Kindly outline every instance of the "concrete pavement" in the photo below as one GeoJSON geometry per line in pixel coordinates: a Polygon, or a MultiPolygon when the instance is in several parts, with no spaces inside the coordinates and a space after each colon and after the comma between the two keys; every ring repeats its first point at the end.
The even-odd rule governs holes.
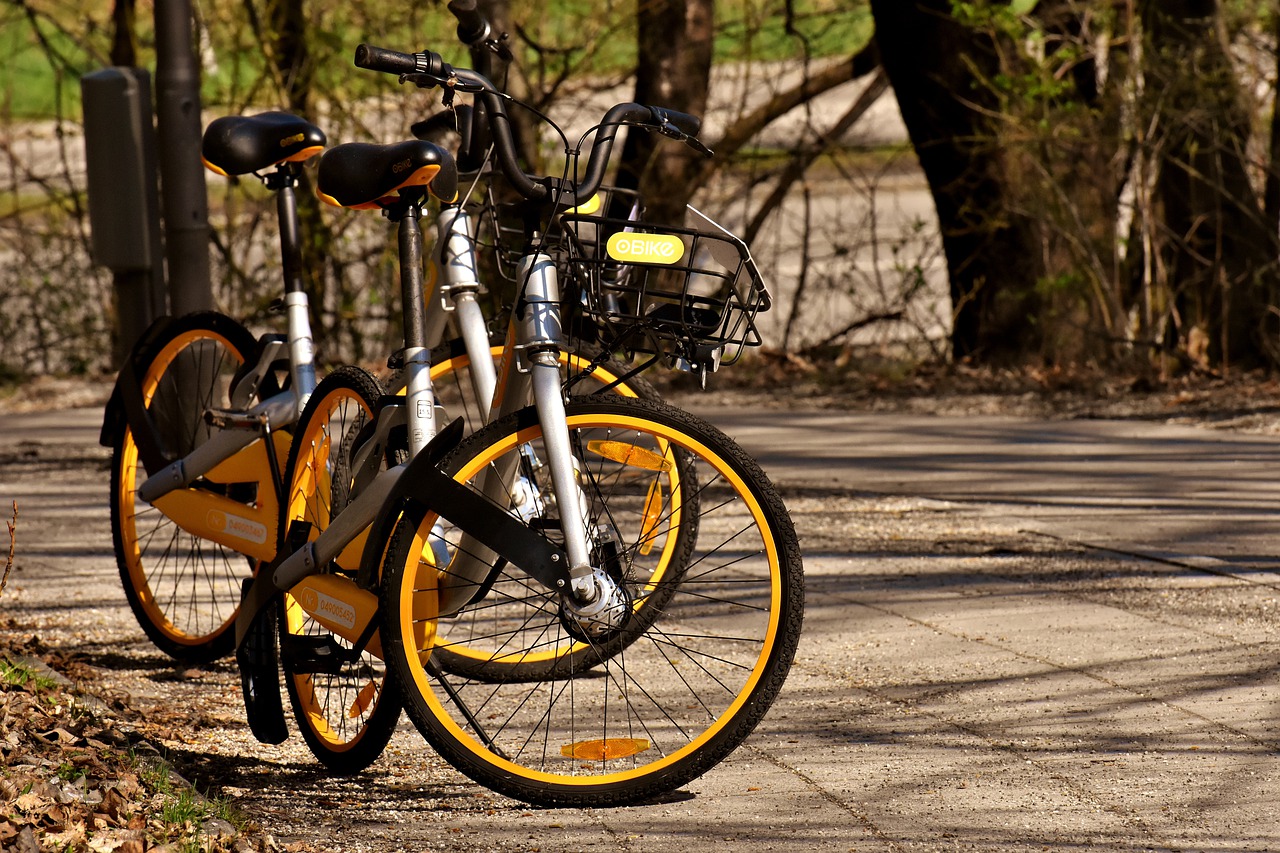
{"type": "MultiPolygon", "coordinates": [[[[492,797],[441,766],[426,784],[402,781],[428,761],[409,731],[371,772],[354,781],[332,781],[307,769],[304,752],[273,751],[250,741],[238,716],[231,668],[181,676],[210,731],[174,731],[171,746],[278,837],[336,850],[493,849],[683,851],[723,843],[740,850],[1280,850],[1280,823],[1272,806],[1280,789],[1280,646],[1276,632],[1280,602],[1271,545],[1280,517],[1280,441],[1138,421],[1067,421],[705,409],[703,413],[751,450],[785,491],[805,548],[809,592],[805,636],[787,689],[754,736],[728,760],[668,802],[624,809],[535,811],[492,797]]],[[[95,447],[97,411],[0,416],[0,509],[20,502],[19,569],[0,603],[12,630],[39,630],[48,642],[72,644],[89,663],[116,667],[137,706],[148,708],[147,685],[166,673],[164,661],[146,651],[117,587],[107,528],[105,452],[95,447]]]]}

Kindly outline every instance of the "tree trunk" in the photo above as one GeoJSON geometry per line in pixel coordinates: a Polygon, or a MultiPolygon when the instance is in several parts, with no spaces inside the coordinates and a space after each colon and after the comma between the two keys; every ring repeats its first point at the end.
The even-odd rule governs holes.
{"type": "Polygon", "coordinates": [[[1000,70],[992,36],[963,26],[952,16],[950,0],[871,0],[882,61],[894,89],[907,129],[936,204],[949,274],[953,315],[952,356],[994,362],[1016,362],[1038,352],[1042,339],[1037,288],[1043,273],[1035,224],[1011,208],[1005,193],[1006,155],[999,147],[995,119],[1000,106],[986,82],[1000,70]]]}
{"type": "Polygon", "coordinates": [[[115,0],[112,9],[112,46],[110,52],[110,60],[113,66],[122,67],[134,67],[138,66],[136,26],[136,0],[115,0]]]}
{"type": "Polygon", "coordinates": [[[1263,353],[1275,353],[1274,334],[1268,306],[1274,302],[1270,291],[1278,250],[1276,234],[1271,230],[1247,171],[1246,151],[1250,119],[1220,31],[1217,0],[1144,0],[1140,7],[1144,31],[1144,68],[1151,122],[1165,130],[1154,142],[1159,171],[1155,190],[1163,215],[1163,239],[1159,248],[1177,311],[1177,342],[1196,361],[1226,366],[1259,364],[1263,353]]]}
{"type": "MultiPolygon", "coordinates": [[[[527,168],[541,175],[544,165],[538,142],[541,122],[536,115],[523,107],[515,106],[508,110],[519,153],[527,168]]],[[[535,106],[546,106],[538,104],[527,77],[522,73],[522,66],[518,57],[514,63],[507,63],[489,52],[487,59],[490,64],[491,78],[498,88],[522,103],[531,103],[535,106]]],[[[501,39],[504,35],[509,48],[514,51],[515,46],[511,44],[516,27],[511,15],[509,0],[478,0],[477,8],[489,22],[493,39],[501,39]]]]}
{"type": "Polygon", "coordinates": [[[307,23],[303,0],[268,0],[266,20],[272,40],[271,55],[290,111],[306,116],[309,111],[315,69],[308,42],[307,23]]]}
{"type": "MultiPolygon", "coordinates": [[[[638,60],[635,94],[637,103],[665,107],[702,117],[706,110],[713,48],[714,0],[640,0],[637,11],[638,60]]],[[[640,189],[647,209],[646,219],[680,225],[701,169],[701,155],[686,146],[663,142],[654,133],[629,129],[616,182],[621,186],[640,189]]]]}

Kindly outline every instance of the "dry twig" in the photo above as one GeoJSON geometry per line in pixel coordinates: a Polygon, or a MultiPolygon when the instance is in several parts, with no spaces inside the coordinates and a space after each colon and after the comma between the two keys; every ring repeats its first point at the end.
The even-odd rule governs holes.
{"type": "Polygon", "coordinates": [[[0,594],[2,594],[6,586],[13,565],[16,539],[16,525],[18,517],[18,507],[15,499],[12,504],[12,520],[7,522],[8,531],[10,540],[9,549],[3,576],[0,580],[0,594]]]}

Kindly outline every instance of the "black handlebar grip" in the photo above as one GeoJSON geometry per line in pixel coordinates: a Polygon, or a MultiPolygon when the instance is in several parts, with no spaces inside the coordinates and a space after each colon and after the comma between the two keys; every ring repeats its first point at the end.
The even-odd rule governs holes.
{"type": "Polygon", "coordinates": [[[469,46],[477,44],[487,38],[490,33],[490,25],[484,16],[478,9],[476,0],[451,0],[446,6],[458,21],[457,36],[460,42],[469,46]]]}
{"type": "Polygon", "coordinates": [[[414,55],[377,47],[362,42],[356,49],[354,63],[357,67],[398,75],[415,73],[421,70],[418,66],[418,60],[414,55]]]}
{"type": "Polygon", "coordinates": [[[701,121],[700,117],[661,107],[650,107],[656,119],[660,122],[668,123],[687,136],[696,137],[700,131],[701,121]]]}
{"type": "Polygon", "coordinates": [[[354,62],[356,66],[395,75],[423,74],[442,79],[451,76],[454,72],[452,67],[446,63],[440,55],[431,51],[424,51],[413,54],[407,54],[362,43],[357,46],[354,62]]]}

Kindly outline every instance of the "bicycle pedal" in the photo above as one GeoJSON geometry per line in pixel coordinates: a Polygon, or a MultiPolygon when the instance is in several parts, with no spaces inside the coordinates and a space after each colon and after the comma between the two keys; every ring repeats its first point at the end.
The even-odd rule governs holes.
{"type": "Polygon", "coordinates": [[[282,661],[286,672],[297,674],[316,674],[339,675],[344,664],[348,662],[345,649],[330,636],[311,636],[281,635],[282,661]]]}
{"type": "Polygon", "coordinates": [[[220,430],[240,429],[259,430],[265,425],[265,419],[260,416],[237,410],[207,409],[204,418],[207,424],[220,430]]]}

